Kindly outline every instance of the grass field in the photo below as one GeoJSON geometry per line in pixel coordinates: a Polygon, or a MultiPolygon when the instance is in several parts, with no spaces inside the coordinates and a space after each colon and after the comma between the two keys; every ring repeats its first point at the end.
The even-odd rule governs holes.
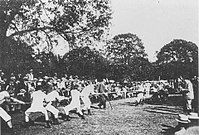
{"type": "MultiPolygon", "coordinates": [[[[84,120],[80,119],[77,114],[73,113],[69,113],[72,118],[71,121],[64,121],[60,119],[58,120],[62,123],[58,125],[54,125],[50,128],[45,128],[45,124],[42,119],[44,118],[39,114],[33,118],[37,121],[34,125],[29,127],[25,127],[24,122],[24,114],[22,113],[13,114],[12,117],[13,118],[14,132],[18,135],[157,135],[168,134],[168,135],[173,134],[165,129],[174,127],[178,124],[175,120],[177,117],[176,113],[181,113],[182,109],[178,106],[156,105],[145,104],[143,105],[134,106],[133,102],[133,98],[126,98],[128,99],[115,100],[111,102],[113,109],[111,109],[107,101],[107,109],[105,110],[101,109],[97,109],[97,105],[95,103],[92,108],[92,115],[85,115],[86,119],[84,120]]],[[[7,130],[2,126],[2,135],[9,134],[7,130]]]]}

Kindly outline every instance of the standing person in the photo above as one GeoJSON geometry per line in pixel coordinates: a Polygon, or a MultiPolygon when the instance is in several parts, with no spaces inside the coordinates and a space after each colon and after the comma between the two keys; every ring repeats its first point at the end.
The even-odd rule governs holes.
{"type": "Polygon", "coordinates": [[[99,83],[97,85],[96,90],[99,94],[99,104],[98,105],[101,110],[102,105],[104,110],[105,108],[106,110],[106,96],[105,92],[106,92],[105,86],[103,80],[104,79],[99,79],[99,83]]]}
{"type": "Polygon", "coordinates": [[[83,112],[87,110],[89,115],[91,115],[91,109],[90,111],[91,106],[91,102],[89,96],[91,95],[89,94],[94,94],[94,86],[91,81],[89,82],[88,82],[87,86],[83,88],[83,90],[81,92],[81,98],[84,104],[83,111],[83,112]]]}
{"type": "Polygon", "coordinates": [[[190,113],[192,110],[192,101],[194,98],[193,84],[192,83],[189,79],[185,78],[184,80],[181,76],[180,79],[181,84],[183,84],[182,86],[182,90],[184,101],[184,105],[183,109],[184,107],[184,112],[188,114],[190,114],[190,113]]]}
{"type": "Polygon", "coordinates": [[[8,127],[12,130],[13,126],[12,127],[11,117],[1,106],[1,105],[6,102],[9,103],[12,99],[12,101],[17,102],[20,104],[25,104],[25,103],[12,97],[10,97],[9,93],[6,91],[1,91],[0,93],[0,118],[1,116],[3,120],[7,123],[8,127]]]}
{"type": "MultiPolygon", "coordinates": [[[[17,94],[16,89],[16,83],[12,80],[11,79],[9,83],[6,87],[6,90],[9,94],[10,96],[15,98],[17,94]]],[[[11,104],[7,104],[6,106],[6,110],[10,112],[13,112],[17,109],[15,108],[16,106],[11,104]]]]}
{"type": "Polygon", "coordinates": [[[1,69],[0,72],[0,82],[3,81],[4,75],[5,75],[3,71],[1,69]]]}
{"type": "Polygon", "coordinates": [[[29,120],[29,115],[32,113],[38,112],[42,112],[45,116],[46,124],[47,124],[47,128],[50,128],[51,127],[49,119],[48,113],[45,107],[44,108],[45,97],[46,99],[46,95],[43,91],[42,93],[41,86],[42,85],[37,85],[36,90],[37,91],[35,91],[31,94],[32,104],[31,102],[31,107],[26,110],[25,113],[25,121],[27,124],[28,125],[34,124],[32,123],[34,122],[29,120]]]}
{"type": "Polygon", "coordinates": [[[17,93],[16,92],[16,82],[15,84],[14,80],[10,80],[9,84],[6,86],[6,91],[9,91],[7,92],[11,95],[9,96],[16,97],[17,93]]]}
{"type": "Polygon", "coordinates": [[[29,81],[33,81],[34,77],[33,73],[33,69],[30,69],[29,73],[25,76],[27,76],[29,81]]]}
{"type": "Polygon", "coordinates": [[[143,104],[144,102],[144,84],[139,83],[138,86],[138,91],[137,89],[138,94],[137,92],[137,98],[136,96],[135,103],[136,101],[135,106],[137,106],[139,104],[143,104]]]}
{"type": "Polygon", "coordinates": [[[70,120],[69,117],[69,111],[74,110],[72,109],[77,109],[78,116],[82,118],[82,119],[86,119],[85,118],[81,110],[80,105],[80,93],[78,89],[78,86],[74,81],[71,86],[71,95],[72,99],[69,105],[68,105],[64,107],[63,108],[65,112],[65,114],[64,119],[68,121],[70,120]]]}
{"type": "Polygon", "coordinates": [[[151,85],[150,82],[146,82],[145,85],[146,95],[145,93],[145,98],[150,98],[150,89],[151,85]]]}

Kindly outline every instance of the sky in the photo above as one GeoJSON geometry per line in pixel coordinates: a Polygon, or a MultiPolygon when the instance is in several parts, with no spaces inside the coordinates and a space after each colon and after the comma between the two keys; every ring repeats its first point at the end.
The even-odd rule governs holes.
{"type": "Polygon", "coordinates": [[[111,0],[111,4],[113,12],[113,16],[110,34],[112,37],[118,34],[122,34],[129,33],[135,34],[142,40],[144,47],[145,45],[145,50],[148,55],[149,61],[154,62],[156,59],[156,51],[160,51],[163,46],[169,43],[174,39],[183,39],[187,41],[190,41],[198,45],[199,45],[198,18],[198,11],[199,13],[198,6],[198,0],[111,0]]]}

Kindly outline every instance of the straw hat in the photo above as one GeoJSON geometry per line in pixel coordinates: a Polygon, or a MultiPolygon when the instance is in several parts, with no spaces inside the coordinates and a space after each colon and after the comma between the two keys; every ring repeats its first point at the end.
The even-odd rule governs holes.
{"type": "Polygon", "coordinates": [[[24,80],[28,80],[28,77],[26,76],[22,79],[24,80]]]}
{"type": "Polygon", "coordinates": [[[25,89],[21,89],[20,92],[21,93],[25,93],[27,91],[25,89]]]}
{"type": "Polygon", "coordinates": [[[50,78],[48,76],[44,76],[45,81],[46,80],[50,78]]]}
{"type": "Polygon", "coordinates": [[[180,123],[186,123],[184,124],[189,123],[190,123],[190,121],[187,115],[181,114],[180,113],[178,119],[175,120],[180,123]]]}
{"type": "Polygon", "coordinates": [[[43,80],[44,79],[39,79],[38,82],[42,82],[43,80]]]}
{"type": "Polygon", "coordinates": [[[192,120],[196,120],[199,119],[198,114],[196,113],[192,113],[194,112],[190,113],[191,114],[187,117],[192,120]]]}
{"type": "Polygon", "coordinates": [[[38,79],[36,78],[34,78],[33,81],[38,81],[38,79]]]}

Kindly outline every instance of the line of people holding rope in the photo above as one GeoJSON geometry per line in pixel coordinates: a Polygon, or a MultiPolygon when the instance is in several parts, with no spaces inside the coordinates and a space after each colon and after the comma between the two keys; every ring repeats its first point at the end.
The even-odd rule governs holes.
{"type": "MultiPolygon", "coordinates": [[[[10,91],[6,88],[0,87],[0,115],[6,122],[10,129],[12,129],[11,117],[5,110],[9,111],[9,109],[14,109],[11,107],[15,107],[19,105],[21,107],[25,107],[25,125],[28,126],[32,125],[34,122],[30,118],[30,114],[37,112],[40,112],[44,114],[46,123],[46,127],[51,127],[51,124],[59,124],[58,118],[60,114],[62,119],[68,121],[70,120],[69,113],[70,111],[75,109],[79,117],[85,120],[84,113],[86,111],[88,111],[88,114],[91,115],[90,106],[91,106],[90,95],[95,93],[97,95],[99,103],[98,107],[106,109],[105,87],[102,82],[98,82],[98,83],[90,81],[80,81],[77,77],[67,80],[63,77],[61,82],[60,79],[45,76],[44,78],[30,80],[26,75],[23,79],[22,83],[24,87],[21,89],[19,93],[15,93],[15,91],[10,91]],[[52,115],[51,120],[50,119],[48,113],[49,111],[52,115]],[[85,106],[80,107],[82,101],[85,106]]],[[[1,84],[4,85],[4,82],[1,84]]]]}

